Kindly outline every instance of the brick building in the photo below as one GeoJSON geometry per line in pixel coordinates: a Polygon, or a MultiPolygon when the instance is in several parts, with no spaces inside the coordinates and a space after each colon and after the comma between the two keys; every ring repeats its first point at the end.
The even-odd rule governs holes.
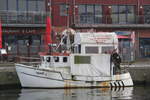
{"type": "Polygon", "coordinates": [[[119,38],[120,52],[122,56],[125,60],[129,60],[129,61],[140,58],[145,58],[150,57],[150,1],[148,0],[50,0],[52,6],[51,7],[52,12],[51,13],[53,22],[54,30],[57,31],[64,27],[71,27],[78,31],[87,31],[91,29],[95,30],[96,31],[106,31],[115,32],[120,35],[126,36],[129,38],[119,38]],[[133,34],[134,32],[135,36],[133,34]]]}
{"type": "Polygon", "coordinates": [[[47,14],[51,14],[52,20],[53,30],[58,33],[63,31],[66,27],[70,27],[78,31],[87,31],[91,30],[98,31],[106,31],[115,32],[119,35],[128,37],[126,38],[119,38],[120,52],[122,56],[125,60],[132,60],[140,58],[145,58],[150,57],[150,17],[150,0],[0,0],[0,17],[2,22],[3,34],[3,47],[7,48],[10,55],[36,55],[42,48],[43,39],[43,35],[45,31],[45,19],[47,14]],[[133,32],[135,35],[134,37],[133,32]]]}
{"type": "Polygon", "coordinates": [[[37,55],[38,52],[42,49],[41,45],[43,41],[42,38],[45,31],[45,27],[46,9],[47,6],[46,5],[47,2],[44,0],[0,0],[0,18],[2,25],[2,32],[3,48],[6,48],[8,52],[9,56],[13,56],[13,57],[18,55],[20,56],[24,56],[37,55]]]}

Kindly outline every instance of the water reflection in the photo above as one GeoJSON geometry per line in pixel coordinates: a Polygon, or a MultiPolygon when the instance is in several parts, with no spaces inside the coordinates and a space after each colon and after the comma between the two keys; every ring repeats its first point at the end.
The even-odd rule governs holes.
{"type": "Polygon", "coordinates": [[[116,90],[111,92],[112,96],[112,97],[120,99],[132,99],[133,91],[133,87],[127,87],[122,89],[116,90]]]}
{"type": "Polygon", "coordinates": [[[20,95],[19,93],[19,97],[18,100],[109,100],[126,99],[132,99],[132,97],[133,87],[129,87],[125,88],[116,88],[118,89],[112,88],[114,89],[107,88],[103,88],[87,89],[22,89],[20,95]]]}
{"type": "Polygon", "coordinates": [[[13,89],[7,90],[9,89],[4,90],[0,90],[0,100],[150,100],[150,94],[149,96],[150,90],[150,86],[140,86],[142,87],[137,87],[131,88],[133,87],[123,88],[116,88],[111,89],[107,88],[103,88],[87,89],[21,89],[23,90],[17,89],[13,89]]]}
{"type": "Polygon", "coordinates": [[[10,89],[12,90],[0,90],[0,100],[17,100],[17,98],[21,97],[18,95],[22,92],[21,91],[17,89],[12,89],[14,90],[10,89]]]}

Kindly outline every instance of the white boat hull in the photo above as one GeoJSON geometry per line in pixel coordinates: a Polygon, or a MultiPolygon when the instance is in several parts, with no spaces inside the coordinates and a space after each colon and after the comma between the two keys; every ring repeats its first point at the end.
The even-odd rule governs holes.
{"type": "Polygon", "coordinates": [[[133,83],[131,77],[129,73],[119,74],[121,75],[115,75],[111,77],[105,79],[105,78],[100,77],[99,79],[103,79],[101,80],[95,81],[77,80],[73,80],[69,74],[64,75],[63,73],[57,71],[51,70],[40,69],[35,67],[25,65],[21,64],[16,64],[16,70],[21,83],[22,88],[23,87],[34,88],[65,88],[88,87],[120,87],[129,86],[133,86],[133,83]]]}

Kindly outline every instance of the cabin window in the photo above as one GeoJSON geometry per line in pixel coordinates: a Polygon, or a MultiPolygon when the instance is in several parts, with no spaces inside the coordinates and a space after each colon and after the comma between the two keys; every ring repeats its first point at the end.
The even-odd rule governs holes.
{"type": "Polygon", "coordinates": [[[67,57],[63,57],[63,62],[67,62],[68,58],[67,60],[67,57]]]}
{"type": "Polygon", "coordinates": [[[74,53],[77,53],[78,51],[78,47],[76,45],[74,48],[74,53]]]}
{"type": "Polygon", "coordinates": [[[81,53],[81,45],[77,45],[76,47],[75,45],[74,52],[77,53],[81,53]]]}
{"type": "Polygon", "coordinates": [[[85,52],[89,54],[92,53],[97,53],[95,54],[99,53],[99,50],[97,46],[89,46],[85,47],[85,52]]]}
{"type": "Polygon", "coordinates": [[[81,45],[78,45],[78,53],[81,53],[81,45]]]}
{"type": "Polygon", "coordinates": [[[46,60],[48,62],[50,62],[50,57],[47,57],[46,60]]]}
{"type": "Polygon", "coordinates": [[[74,56],[74,64],[91,64],[91,56],[74,56]]]}
{"type": "Polygon", "coordinates": [[[44,57],[41,57],[41,60],[44,61],[44,57]]]}
{"type": "Polygon", "coordinates": [[[57,62],[59,62],[59,57],[54,57],[54,61],[57,62]]]}
{"type": "Polygon", "coordinates": [[[102,47],[102,51],[100,52],[105,53],[111,53],[114,48],[114,46],[104,46],[106,47],[102,47]]]}

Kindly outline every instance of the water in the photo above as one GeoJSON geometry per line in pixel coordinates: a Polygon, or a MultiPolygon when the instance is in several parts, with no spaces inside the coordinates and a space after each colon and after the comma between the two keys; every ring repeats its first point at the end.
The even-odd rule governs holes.
{"type": "Polygon", "coordinates": [[[120,88],[114,89],[116,88],[111,89],[107,88],[103,88],[87,89],[16,89],[0,90],[0,100],[150,100],[150,94],[149,96],[150,91],[150,87],[129,87],[125,88],[120,88]]]}

